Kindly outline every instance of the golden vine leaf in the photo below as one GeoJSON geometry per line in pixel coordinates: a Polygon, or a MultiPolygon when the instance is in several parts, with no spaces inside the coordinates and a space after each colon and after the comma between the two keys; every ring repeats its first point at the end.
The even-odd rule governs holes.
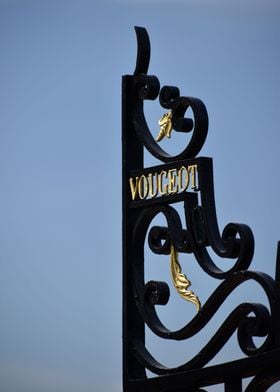
{"type": "Polygon", "coordinates": [[[163,115],[159,121],[160,128],[158,136],[156,137],[156,141],[160,141],[165,137],[169,138],[171,137],[172,125],[172,112],[170,112],[163,114],[163,115]]]}
{"type": "Polygon", "coordinates": [[[177,291],[182,298],[196,305],[197,311],[199,311],[201,307],[200,301],[196,294],[192,291],[187,289],[191,286],[191,281],[189,280],[188,279],[186,275],[182,273],[182,269],[180,264],[178,260],[178,253],[176,252],[173,244],[171,244],[171,250],[170,257],[171,255],[170,264],[171,274],[173,283],[177,291]]]}

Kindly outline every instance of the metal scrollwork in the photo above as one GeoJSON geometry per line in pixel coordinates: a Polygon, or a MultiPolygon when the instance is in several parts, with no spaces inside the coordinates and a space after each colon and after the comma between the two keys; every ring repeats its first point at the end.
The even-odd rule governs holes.
{"type": "Polygon", "coordinates": [[[208,116],[206,108],[203,102],[197,98],[180,96],[180,92],[178,88],[173,86],[163,86],[160,90],[160,82],[156,76],[147,75],[150,52],[150,42],[146,30],[141,28],[136,28],[138,47],[137,61],[134,76],[135,74],[134,89],[135,103],[133,117],[133,123],[139,139],[152,155],[164,162],[169,162],[196,157],[201,149],[206,139],[208,128],[208,116]],[[169,154],[159,146],[157,142],[153,137],[148,126],[144,113],[144,100],[155,100],[158,96],[161,105],[165,108],[171,109],[171,121],[174,131],[187,133],[192,132],[192,136],[188,144],[182,152],[173,156],[169,154]],[[193,111],[194,120],[183,117],[189,108],[193,111]]]}
{"type": "MultiPolygon", "coordinates": [[[[234,269],[234,273],[223,273],[226,277],[191,321],[178,330],[172,331],[163,324],[157,314],[156,305],[166,305],[169,299],[170,291],[168,285],[164,282],[151,281],[145,284],[139,280],[139,269],[144,265],[144,257],[143,250],[146,234],[149,226],[154,217],[160,213],[164,215],[167,221],[167,227],[152,227],[148,236],[151,250],[158,254],[169,254],[175,251],[191,252],[190,232],[183,229],[179,215],[174,208],[169,206],[144,210],[136,223],[133,244],[134,285],[136,302],[140,313],[148,326],[157,336],[167,339],[182,340],[188,339],[201,331],[212,318],[228,296],[239,286],[245,282],[250,280],[254,281],[262,287],[270,303],[270,310],[260,304],[241,304],[230,314],[223,324],[198,355],[180,367],[168,368],[156,361],[149,352],[146,347],[138,342],[134,341],[136,349],[135,354],[140,362],[148,369],[157,374],[164,374],[175,373],[179,370],[186,370],[203,366],[209,362],[225,344],[235,331],[238,331],[238,339],[240,347],[245,354],[250,356],[268,349],[273,339],[273,332],[271,328],[271,314],[275,301],[275,284],[272,278],[263,273],[234,269]],[[253,337],[267,337],[260,347],[256,347],[253,341],[253,337]]],[[[209,275],[213,275],[212,270],[208,270],[209,275]]],[[[217,272],[215,277],[221,279],[217,272]]]]}
{"type": "Polygon", "coordinates": [[[123,97],[123,195],[124,281],[124,391],[177,392],[185,390],[198,391],[202,387],[216,383],[224,384],[227,391],[242,392],[242,378],[253,377],[245,391],[264,391],[280,379],[280,282],[280,250],[278,250],[276,280],[266,274],[249,270],[254,254],[254,236],[248,225],[229,222],[221,232],[217,220],[214,191],[212,158],[196,158],[205,141],[208,129],[208,117],[205,105],[197,98],[181,96],[178,88],[173,86],[161,86],[158,77],[148,74],[150,58],[150,41],[145,29],[136,27],[138,47],[136,65],[134,75],[124,77],[123,97]],[[167,367],[152,355],[145,343],[145,328],[149,328],[157,337],[168,340],[184,341],[200,333],[211,320],[227,298],[239,287],[250,280],[261,288],[269,305],[243,302],[234,308],[200,351],[192,357],[187,357],[181,365],[174,367],[167,367]],[[159,305],[164,306],[169,303],[170,291],[168,283],[155,280],[145,281],[145,247],[147,242],[151,252],[160,255],[169,255],[171,280],[179,295],[196,306],[197,313],[177,330],[172,330],[163,323],[157,310],[159,305]],[[191,282],[183,272],[178,257],[183,254],[188,258],[193,257],[206,275],[217,280],[217,286],[206,301],[201,305],[197,292],[189,290],[191,282]],[[156,139],[151,133],[144,114],[144,101],[158,99],[162,108],[169,110],[159,121],[160,129],[156,139]],[[241,359],[211,367],[209,363],[236,332],[238,346],[245,356],[241,359]],[[186,145],[178,155],[170,155],[158,143],[165,137],[170,138],[172,132],[181,132],[191,134],[186,145]],[[144,169],[143,159],[144,149],[166,164],[144,169]],[[150,225],[160,214],[167,221],[165,226],[150,225]],[[184,209],[183,219],[171,203],[182,202],[184,209]],[[146,369],[161,377],[147,378],[146,369]],[[193,114],[193,119],[184,116],[189,108],[193,114]],[[215,258],[227,259],[220,267],[215,258]],[[261,343],[256,344],[255,337],[262,337],[261,343]],[[176,172],[180,182],[176,183],[176,172]],[[189,186],[191,175],[193,186],[189,186]],[[182,172],[186,177],[183,184],[182,172]]]}

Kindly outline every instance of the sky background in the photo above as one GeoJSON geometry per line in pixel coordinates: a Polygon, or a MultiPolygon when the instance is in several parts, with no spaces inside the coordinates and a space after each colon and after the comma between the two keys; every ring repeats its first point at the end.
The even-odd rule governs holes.
{"type": "MultiPolygon", "coordinates": [[[[262,0],[251,1],[199,0],[0,0],[0,347],[0,390],[4,392],[120,392],[122,372],[121,345],[121,291],[122,287],[121,232],[121,75],[134,73],[136,55],[135,25],[147,27],[153,47],[149,73],[159,76],[161,83],[180,87],[181,94],[201,98],[208,109],[210,123],[208,138],[199,156],[213,156],[217,210],[221,229],[229,222],[247,223],[254,231],[256,243],[255,255],[251,268],[274,275],[277,242],[280,238],[279,118],[280,108],[280,7],[278,1],[262,0]]],[[[164,363],[185,360],[203,342],[204,336],[186,346],[157,341],[147,332],[147,342],[164,363]]],[[[171,326],[183,325],[193,311],[193,306],[172,298],[161,314],[171,326]]],[[[193,263],[188,266],[193,288],[204,302],[216,283],[208,282],[193,263]]],[[[147,278],[158,279],[167,264],[150,255],[151,266],[147,260],[147,278]]],[[[238,303],[261,297],[258,289],[250,285],[237,293],[235,299],[238,303]]],[[[164,110],[155,101],[147,106],[151,127],[158,131],[157,122],[164,110]]],[[[215,361],[231,359],[231,354],[238,355],[235,338],[215,361]]],[[[163,146],[172,151],[179,151],[184,142],[181,134],[163,146]]],[[[230,312],[231,301],[220,314],[220,319],[230,312]]],[[[156,163],[147,155],[146,166],[156,163]]]]}

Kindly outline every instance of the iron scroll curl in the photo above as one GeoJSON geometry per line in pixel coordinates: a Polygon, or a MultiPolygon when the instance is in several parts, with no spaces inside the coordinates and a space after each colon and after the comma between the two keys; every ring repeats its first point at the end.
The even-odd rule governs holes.
{"type": "MultiPolygon", "coordinates": [[[[164,207],[150,208],[143,211],[136,222],[132,245],[133,251],[133,284],[135,301],[139,312],[146,325],[158,336],[164,339],[183,341],[190,338],[199,333],[208,323],[216,313],[228,296],[239,286],[248,281],[254,281],[262,288],[269,302],[270,310],[261,304],[244,303],[239,305],[233,310],[200,352],[183,364],[174,368],[166,367],[155,359],[142,342],[136,340],[132,341],[133,354],[141,364],[154,373],[162,375],[175,373],[205,366],[218,352],[226,343],[236,330],[240,349],[248,356],[263,352],[268,349],[273,341],[273,330],[271,326],[271,313],[275,306],[275,281],[267,274],[237,269],[240,264],[236,263],[234,273],[225,273],[225,279],[210,296],[199,312],[185,325],[176,331],[172,331],[162,323],[155,308],[159,305],[167,305],[170,293],[169,287],[166,282],[150,281],[145,284],[144,279],[139,279],[140,273],[145,262],[144,257],[144,246],[147,236],[150,248],[155,254],[170,254],[171,242],[178,251],[185,253],[192,253],[191,236],[190,231],[183,229],[179,214],[173,207],[166,206],[164,207]],[[167,227],[154,226],[148,231],[151,222],[159,214],[163,214],[167,222],[167,227]],[[254,342],[253,337],[265,337],[264,342],[257,348],[254,342]]],[[[209,275],[213,275],[210,270],[209,275]]]]}
{"type": "Polygon", "coordinates": [[[195,157],[200,151],[206,139],[208,131],[208,117],[207,110],[203,102],[199,98],[180,96],[179,88],[172,86],[164,86],[160,89],[160,83],[157,77],[152,75],[147,75],[150,58],[150,45],[148,35],[145,29],[136,27],[137,42],[138,46],[136,67],[134,74],[134,83],[133,94],[135,98],[135,102],[133,116],[133,125],[138,137],[141,142],[154,157],[164,162],[172,162],[184,159],[190,159],[195,157]],[[192,135],[186,147],[178,155],[171,155],[164,150],[157,142],[152,135],[146,120],[144,112],[144,100],[154,100],[159,97],[160,104],[163,108],[170,109],[172,113],[172,126],[175,131],[180,132],[188,133],[192,132],[192,135]],[[183,117],[188,109],[192,109],[194,120],[183,117]]]}

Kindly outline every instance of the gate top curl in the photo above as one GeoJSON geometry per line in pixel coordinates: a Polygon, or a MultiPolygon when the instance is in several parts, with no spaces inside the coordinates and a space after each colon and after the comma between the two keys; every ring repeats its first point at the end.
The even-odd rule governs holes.
{"type": "Polygon", "coordinates": [[[199,388],[222,383],[226,392],[241,392],[243,378],[254,377],[245,390],[249,392],[266,390],[280,379],[280,252],[278,247],[276,274],[275,280],[266,274],[248,270],[254,254],[254,238],[251,230],[246,224],[230,223],[220,232],[217,220],[215,205],[212,158],[197,157],[206,139],[208,128],[208,117],[206,107],[200,99],[180,95],[180,90],[173,86],[161,86],[158,77],[148,74],[150,58],[150,42],[146,29],[136,26],[138,49],[134,75],[123,76],[122,98],[123,195],[123,383],[125,392],[152,392],[207,391],[199,388]],[[167,367],[152,355],[145,343],[145,328],[149,328],[157,336],[163,339],[186,340],[200,332],[212,318],[224,301],[235,289],[247,281],[254,281],[262,288],[267,298],[269,307],[259,304],[245,302],[238,305],[228,316],[203,348],[195,355],[176,367],[167,367]],[[179,295],[196,306],[197,314],[178,330],[173,331],[164,325],[157,313],[157,306],[168,304],[170,289],[166,282],[154,281],[145,282],[144,266],[145,262],[144,249],[146,238],[151,251],[160,255],[170,255],[170,270],[173,284],[179,295]],[[191,283],[182,270],[179,260],[181,253],[193,254],[196,261],[206,274],[221,281],[205,303],[201,304],[196,292],[189,290],[191,283]],[[236,331],[239,346],[245,355],[237,360],[213,366],[208,365],[236,331]],[[170,110],[159,120],[160,130],[156,139],[151,135],[144,111],[144,100],[157,100],[164,109],[170,110]],[[171,132],[189,133],[188,143],[178,155],[171,155],[158,144],[164,137],[171,138],[171,132]],[[144,148],[164,164],[144,169],[144,148]],[[217,265],[209,248],[219,257],[233,260],[229,269],[223,269],[217,265]],[[166,226],[149,227],[154,218],[160,213],[166,218],[166,226]],[[173,205],[178,202],[184,203],[184,223],[173,205]],[[260,346],[255,346],[254,337],[264,337],[260,346]],[[193,114],[193,119],[184,117],[189,108],[193,114]],[[153,373],[154,377],[147,378],[147,370],[153,373]]]}

